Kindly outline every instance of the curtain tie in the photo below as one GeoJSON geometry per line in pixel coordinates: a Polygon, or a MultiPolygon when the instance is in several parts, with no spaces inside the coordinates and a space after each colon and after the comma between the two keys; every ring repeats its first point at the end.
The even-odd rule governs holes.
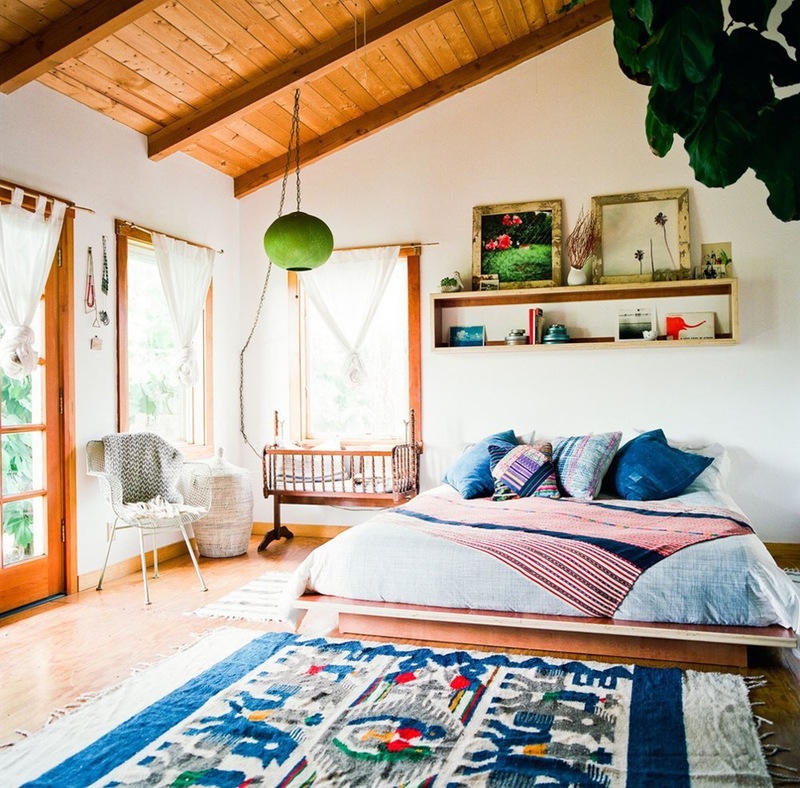
{"type": "Polygon", "coordinates": [[[33,330],[26,326],[10,326],[6,330],[0,344],[0,365],[9,377],[17,379],[22,379],[33,372],[38,361],[38,354],[33,347],[35,336],[33,330]]]}
{"type": "Polygon", "coordinates": [[[363,361],[358,350],[354,350],[347,354],[346,365],[347,377],[352,385],[360,385],[363,381],[365,374],[365,369],[363,361]]]}
{"type": "Polygon", "coordinates": [[[197,382],[199,371],[196,355],[193,342],[180,349],[177,354],[177,360],[176,369],[179,382],[186,387],[192,386],[197,382]]]}

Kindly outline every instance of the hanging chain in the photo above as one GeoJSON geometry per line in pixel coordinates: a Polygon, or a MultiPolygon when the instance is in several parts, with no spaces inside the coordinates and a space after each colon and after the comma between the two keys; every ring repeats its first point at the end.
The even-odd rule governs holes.
{"type": "Polygon", "coordinates": [[[245,353],[255,333],[264,303],[273,262],[269,260],[268,266],[255,318],[249,334],[240,354],[240,376],[239,393],[240,415],[240,432],[246,444],[252,449],[256,456],[260,458],[261,454],[250,442],[247,436],[245,428],[244,407],[244,361],[245,353]]]}
{"type": "Polygon", "coordinates": [[[300,212],[301,198],[300,169],[300,133],[299,106],[300,92],[298,88],[295,93],[293,117],[292,122],[292,126],[295,148],[296,187],[296,199],[297,211],[300,212]]]}
{"type": "MultiPolygon", "coordinates": [[[[300,89],[295,91],[292,122],[282,185],[278,216],[282,216],[285,200],[287,184],[292,160],[292,153],[294,148],[296,179],[296,197],[297,211],[300,211],[301,192],[300,187],[300,147],[299,124],[300,89]]],[[[239,389],[240,419],[240,432],[245,442],[253,451],[258,458],[262,455],[250,442],[245,431],[244,402],[244,357],[256,330],[264,304],[273,261],[269,260],[265,277],[254,321],[246,341],[240,353],[240,380],[239,389]]]]}
{"type": "Polygon", "coordinates": [[[294,151],[296,182],[296,199],[297,211],[300,211],[301,198],[300,175],[300,154],[299,111],[300,89],[295,91],[292,121],[282,184],[281,195],[278,214],[278,217],[282,216],[284,205],[289,174],[292,161],[292,154],[294,151]]]}

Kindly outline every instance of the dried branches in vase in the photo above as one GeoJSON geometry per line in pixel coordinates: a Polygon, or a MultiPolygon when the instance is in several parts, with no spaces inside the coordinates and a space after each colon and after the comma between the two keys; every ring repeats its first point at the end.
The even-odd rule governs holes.
{"type": "Polygon", "coordinates": [[[590,277],[591,271],[591,266],[590,262],[596,250],[599,240],[599,235],[597,231],[597,226],[591,213],[585,213],[582,206],[578,218],[572,231],[566,239],[566,256],[570,266],[567,281],[570,285],[586,284],[590,277]]]}

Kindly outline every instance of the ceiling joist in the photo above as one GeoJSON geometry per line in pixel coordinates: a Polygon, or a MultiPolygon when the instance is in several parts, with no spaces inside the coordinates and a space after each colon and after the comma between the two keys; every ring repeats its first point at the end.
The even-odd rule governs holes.
{"type": "MultiPolygon", "coordinates": [[[[186,118],[177,121],[150,135],[148,139],[148,155],[153,160],[159,160],[190,145],[202,136],[273,100],[281,91],[301,85],[310,79],[322,76],[341,66],[354,56],[354,35],[349,31],[319,45],[301,57],[295,59],[230,93],[186,118]]],[[[358,53],[363,55],[409,29],[432,19],[454,5],[459,0],[408,0],[374,18],[368,25],[369,42],[358,53]]]]}
{"type": "MultiPolygon", "coordinates": [[[[323,158],[416,112],[479,83],[608,21],[611,17],[610,6],[604,2],[593,2],[584,5],[524,37],[515,40],[503,47],[400,97],[301,146],[301,160],[306,165],[323,158]]],[[[235,178],[234,191],[236,197],[244,197],[282,177],[286,158],[281,155],[235,178]]]]}
{"type": "Polygon", "coordinates": [[[45,74],[70,59],[75,57],[162,4],[165,0],[89,0],[85,3],[0,55],[0,91],[8,94],[45,74]]]}

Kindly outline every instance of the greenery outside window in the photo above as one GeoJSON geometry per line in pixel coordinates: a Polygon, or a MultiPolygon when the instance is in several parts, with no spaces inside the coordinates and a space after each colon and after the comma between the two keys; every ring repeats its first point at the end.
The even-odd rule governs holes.
{"type": "Polygon", "coordinates": [[[200,371],[197,384],[186,388],[178,382],[176,370],[177,350],[173,327],[149,234],[118,221],[117,232],[118,288],[118,357],[119,431],[153,431],[178,446],[186,456],[202,456],[210,453],[213,442],[211,413],[212,393],[211,360],[211,287],[208,294],[205,309],[194,340],[200,371]]]}
{"type": "MultiPolygon", "coordinates": [[[[294,363],[298,374],[292,375],[292,440],[315,442],[336,438],[347,444],[388,444],[406,441],[410,409],[415,411],[417,440],[421,433],[419,314],[419,251],[417,247],[401,247],[398,259],[360,351],[365,373],[356,385],[349,379],[346,353],[304,290],[302,275],[290,274],[289,284],[292,322],[297,326],[298,345],[294,363]]],[[[359,280],[358,265],[338,265],[333,258],[327,265],[337,274],[326,281],[325,300],[342,331],[351,342],[357,330],[358,313],[364,296],[358,296],[359,280]]]]}

